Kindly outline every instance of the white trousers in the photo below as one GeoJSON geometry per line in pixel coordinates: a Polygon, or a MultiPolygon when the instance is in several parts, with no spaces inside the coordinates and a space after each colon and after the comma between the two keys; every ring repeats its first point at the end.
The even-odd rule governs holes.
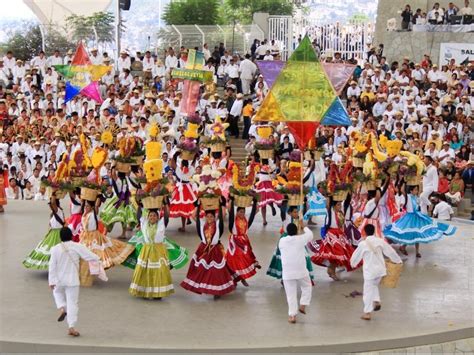
{"type": "Polygon", "coordinates": [[[69,328],[75,327],[78,319],[78,314],[79,286],[56,286],[53,291],[53,295],[56,305],[58,309],[63,308],[67,311],[67,321],[69,328]]]}
{"type": "Polygon", "coordinates": [[[301,291],[300,305],[306,306],[310,305],[312,294],[312,286],[311,281],[309,276],[301,279],[297,279],[283,280],[289,310],[288,311],[289,316],[296,316],[298,312],[298,302],[297,298],[298,294],[298,287],[301,291]]]}
{"type": "Polygon", "coordinates": [[[430,189],[423,191],[420,195],[420,209],[423,214],[428,214],[428,206],[431,206],[431,201],[430,203],[429,197],[434,190],[430,189]]]}
{"type": "Polygon", "coordinates": [[[363,293],[364,313],[371,313],[374,309],[374,302],[380,302],[379,286],[380,280],[381,282],[381,277],[378,278],[366,280],[364,278],[363,293]]]}
{"type": "Polygon", "coordinates": [[[252,81],[252,79],[241,79],[242,87],[242,93],[245,95],[250,94],[250,88],[252,81]]]}

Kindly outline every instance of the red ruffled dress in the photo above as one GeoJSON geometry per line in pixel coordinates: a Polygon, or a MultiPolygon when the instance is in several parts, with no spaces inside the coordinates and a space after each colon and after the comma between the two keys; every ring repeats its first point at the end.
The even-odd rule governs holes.
{"type": "Polygon", "coordinates": [[[229,238],[229,242],[226,254],[227,263],[232,270],[242,279],[248,279],[256,274],[256,268],[259,264],[253,252],[247,233],[248,232],[249,224],[246,218],[242,218],[237,216],[235,220],[232,233],[229,238]]]}
{"type": "Polygon", "coordinates": [[[73,233],[73,241],[77,242],[81,241],[79,237],[82,231],[82,222],[81,224],[82,215],[81,200],[75,198],[76,196],[72,197],[70,196],[71,201],[70,206],[71,215],[66,219],[66,223],[68,227],[73,233]]]}
{"type": "Polygon", "coordinates": [[[194,185],[189,181],[194,174],[194,167],[183,167],[179,166],[176,171],[176,173],[178,180],[173,191],[170,202],[170,208],[169,217],[172,218],[180,218],[178,217],[191,218],[194,214],[195,206],[194,204],[197,199],[194,187],[194,185]]]}
{"type": "Polygon", "coordinates": [[[314,241],[309,244],[308,247],[314,254],[311,259],[314,264],[321,266],[328,266],[331,264],[341,267],[345,267],[347,271],[352,271],[353,269],[350,264],[350,260],[353,253],[354,249],[350,241],[344,233],[344,224],[345,220],[344,215],[340,212],[336,214],[333,209],[331,212],[332,216],[331,223],[327,231],[326,237],[322,240],[314,241]]]}
{"type": "Polygon", "coordinates": [[[202,228],[199,220],[197,220],[198,230],[201,241],[190,263],[186,278],[181,282],[181,286],[185,289],[198,294],[207,294],[219,296],[232,292],[236,286],[234,274],[227,264],[224,254],[224,249],[219,240],[221,232],[217,221],[210,225],[205,223],[202,228]]]}
{"type": "Polygon", "coordinates": [[[264,166],[258,175],[258,182],[256,185],[255,191],[259,194],[259,198],[258,207],[263,207],[274,203],[278,205],[282,203],[284,196],[276,192],[274,188],[272,183],[272,179],[269,171],[263,171],[268,170],[268,166],[264,166]]]}

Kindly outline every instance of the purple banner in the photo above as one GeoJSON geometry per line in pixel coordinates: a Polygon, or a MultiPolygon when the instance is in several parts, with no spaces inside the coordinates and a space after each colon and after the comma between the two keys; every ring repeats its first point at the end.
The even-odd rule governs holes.
{"type": "Polygon", "coordinates": [[[285,64],[285,62],[281,61],[273,61],[269,60],[271,61],[257,61],[257,65],[261,74],[263,77],[269,89],[272,87],[276,79],[283,68],[285,64]]]}

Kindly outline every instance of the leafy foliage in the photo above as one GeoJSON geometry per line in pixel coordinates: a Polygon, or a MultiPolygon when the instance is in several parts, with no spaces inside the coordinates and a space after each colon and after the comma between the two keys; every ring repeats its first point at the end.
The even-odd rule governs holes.
{"type": "Polygon", "coordinates": [[[208,0],[204,1],[196,0],[186,0],[177,2],[174,1],[169,3],[166,7],[164,12],[163,19],[168,25],[214,25],[219,23],[219,9],[220,1],[216,0],[208,0]]]}
{"type": "Polygon", "coordinates": [[[223,12],[227,23],[232,23],[234,20],[242,24],[252,24],[253,13],[260,12],[268,13],[271,15],[292,15],[294,10],[294,5],[292,1],[284,0],[225,0],[224,5],[225,11],[223,12]]]}
{"type": "Polygon", "coordinates": [[[114,40],[114,26],[115,16],[110,12],[97,12],[90,16],[72,15],[66,18],[66,23],[72,32],[72,36],[75,41],[86,40],[93,40],[97,39],[98,43],[111,42],[114,40]]]}

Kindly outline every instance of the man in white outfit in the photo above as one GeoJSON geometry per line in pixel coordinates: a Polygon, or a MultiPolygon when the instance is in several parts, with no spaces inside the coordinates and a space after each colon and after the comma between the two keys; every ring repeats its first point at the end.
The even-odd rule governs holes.
{"type": "Polygon", "coordinates": [[[305,246],[313,239],[313,234],[310,229],[304,226],[302,220],[300,220],[300,228],[305,232],[302,234],[298,234],[298,227],[293,223],[288,224],[286,231],[288,235],[280,239],[279,244],[279,248],[281,253],[282,271],[282,278],[289,308],[288,314],[289,314],[288,323],[296,323],[296,316],[298,312],[298,302],[297,298],[298,288],[301,288],[301,296],[299,310],[301,313],[306,314],[305,309],[310,303],[312,294],[312,286],[309,274],[306,265],[306,255],[305,246]]]}
{"type": "Polygon", "coordinates": [[[53,295],[57,308],[61,311],[58,321],[63,321],[67,316],[68,329],[68,334],[72,336],[80,336],[79,332],[75,328],[78,317],[78,311],[79,289],[80,284],[79,275],[79,260],[81,258],[89,262],[99,262],[99,257],[88,249],[83,244],[72,242],[72,232],[68,227],[63,227],[60,232],[61,243],[55,246],[51,250],[51,256],[49,264],[49,286],[53,291],[53,295]]]}
{"type": "Polygon", "coordinates": [[[423,190],[420,196],[420,209],[423,214],[428,214],[428,206],[431,206],[430,196],[433,192],[437,191],[438,187],[439,180],[437,168],[433,164],[433,159],[430,155],[426,155],[424,160],[426,167],[426,173],[423,177],[422,184],[423,190]]]}
{"type": "Polygon", "coordinates": [[[393,263],[402,263],[401,259],[393,248],[381,238],[374,236],[375,228],[372,224],[367,224],[364,228],[363,239],[359,244],[352,256],[350,262],[353,268],[357,267],[363,259],[363,274],[364,280],[363,293],[364,313],[360,319],[370,320],[372,311],[377,311],[381,309],[381,301],[378,287],[382,277],[386,275],[386,268],[384,259],[384,255],[388,257],[393,263]]]}
{"type": "Polygon", "coordinates": [[[257,67],[250,59],[250,55],[246,54],[244,59],[240,64],[239,71],[242,84],[242,92],[245,96],[246,95],[250,94],[250,87],[255,75],[256,71],[257,71],[257,67]]]}

